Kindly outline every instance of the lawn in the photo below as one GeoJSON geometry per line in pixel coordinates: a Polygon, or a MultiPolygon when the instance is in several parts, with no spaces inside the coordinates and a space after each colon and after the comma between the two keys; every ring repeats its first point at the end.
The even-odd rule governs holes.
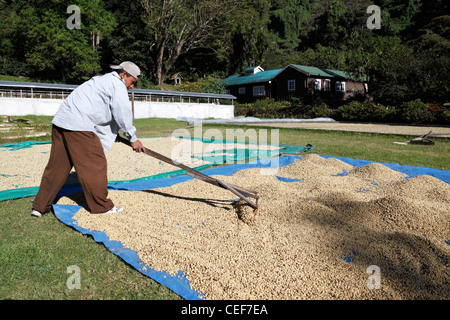
{"type": "MultiPolygon", "coordinates": [[[[54,215],[48,214],[39,219],[30,217],[31,203],[32,197],[0,202],[0,299],[37,300],[83,300],[92,299],[161,300],[180,300],[178,295],[141,274],[89,237],[83,235],[59,222],[54,215]],[[80,268],[80,289],[68,289],[67,281],[71,275],[67,269],[74,265],[80,268]]],[[[371,160],[382,162],[392,162],[450,170],[450,139],[435,139],[435,146],[399,145],[392,142],[405,141],[408,137],[373,134],[311,130],[279,129],[279,140],[280,144],[301,145],[311,144],[315,146],[313,153],[371,160]]],[[[161,136],[169,135],[173,130],[187,126],[187,123],[168,119],[139,119],[134,121],[140,137],[161,136]]],[[[220,126],[204,125],[203,132],[210,129],[219,130],[225,139],[227,129],[260,130],[267,130],[269,138],[271,128],[252,128],[240,126],[220,126]]],[[[25,117],[32,120],[37,129],[50,133],[50,117],[25,117]]],[[[18,138],[12,140],[0,135],[0,144],[29,140],[22,137],[18,131],[18,138]]],[[[193,136],[194,128],[187,128],[185,134],[193,136]]],[[[50,141],[50,135],[32,140],[50,141]]]]}
{"type": "MultiPolygon", "coordinates": [[[[310,144],[316,147],[310,152],[316,154],[351,158],[369,160],[380,162],[392,162],[416,166],[421,166],[441,169],[450,170],[450,139],[446,138],[433,138],[436,144],[432,146],[420,145],[403,145],[393,143],[395,142],[403,142],[416,137],[365,133],[361,133],[338,131],[303,129],[287,129],[281,128],[279,131],[279,144],[302,145],[310,144]]],[[[223,138],[227,136],[226,130],[234,129],[253,130],[257,130],[257,127],[204,125],[202,130],[217,129],[221,130],[223,138]]],[[[267,130],[267,135],[270,139],[272,127],[262,127],[258,126],[258,128],[267,130]]],[[[255,134],[260,137],[259,133],[255,134]]]]}

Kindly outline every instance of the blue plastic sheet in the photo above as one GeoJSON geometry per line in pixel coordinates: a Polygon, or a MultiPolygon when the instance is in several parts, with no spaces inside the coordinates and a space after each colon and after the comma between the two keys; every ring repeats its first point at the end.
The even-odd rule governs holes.
{"type": "MultiPolygon", "coordinates": [[[[187,300],[200,300],[205,299],[203,294],[191,289],[188,281],[181,270],[173,276],[163,272],[153,270],[151,266],[145,265],[139,258],[136,252],[123,247],[122,243],[115,241],[110,241],[107,235],[103,232],[92,230],[88,230],[77,225],[73,217],[81,207],[73,205],[62,205],[54,204],[53,208],[55,215],[60,221],[86,235],[92,236],[96,242],[103,243],[107,249],[120,257],[127,263],[140,272],[172,290],[187,300]]],[[[300,157],[290,156],[288,157],[262,160],[244,164],[237,164],[229,166],[219,167],[203,170],[204,173],[210,175],[221,175],[230,176],[242,169],[279,167],[291,164],[300,157]]],[[[192,177],[185,175],[159,179],[138,181],[134,182],[108,186],[108,190],[123,190],[136,191],[167,187],[193,179],[192,177]]],[[[63,188],[57,198],[82,190],[80,186],[79,187],[63,188]]]]}
{"type": "MultiPolygon", "coordinates": [[[[450,184],[450,171],[432,168],[423,167],[407,165],[401,165],[397,163],[383,163],[377,162],[388,167],[392,169],[408,175],[408,179],[409,178],[421,175],[429,175],[439,179],[445,182],[450,184]]],[[[324,155],[321,157],[328,158],[335,158],[347,163],[355,167],[360,167],[372,163],[378,163],[374,161],[341,157],[328,156],[324,155]]],[[[344,171],[342,174],[346,175],[344,171]]]]}
{"type": "MultiPolygon", "coordinates": [[[[308,144],[304,146],[280,145],[280,149],[275,151],[244,148],[225,150],[219,150],[212,153],[207,153],[193,156],[193,158],[201,159],[211,163],[194,168],[196,170],[202,170],[213,165],[230,164],[251,160],[278,157],[281,153],[286,154],[296,154],[313,150],[314,146],[308,144]],[[230,155],[223,155],[223,152],[230,153],[230,155]]],[[[19,188],[4,190],[0,190],[0,201],[15,199],[32,196],[36,196],[39,186],[31,187],[19,188]]],[[[115,185],[122,184],[133,185],[141,180],[156,179],[185,174],[185,170],[181,169],[126,181],[109,181],[108,185],[115,185]]],[[[26,141],[22,142],[0,145],[0,151],[5,150],[13,151],[31,147],[40,144],[49,144],[52,142],[26,141]]],[[[201,141],[204,143],[214,143],[226,145],[231,142],[225,140],[199,139],[195,138],[179,137],[181,138],[201,141]]],[[[75,185],[65,185],[66,190],[78,187],[75,185]]],[[[246,142],[237,144],[251,145],[258,146],[255,144],[246,142]]],[[[159,137],[150,137],[154,139],[159,137]]]]}
{"type": "Polygon", "coordinates": [[[173,276],[165,272],[156,271],[142,262],[135,251],[123,247],[122,243],[117,241],[111,241],[105,233],[100,231],[90,230],[78,226],[73,218],[76,212],[80,210],[82,207],[74,205],[63,205],[53,204],[53,208],[56,216],[63,223],[75,229],[83,234],[92,236],[95,241],[104,245],[110,251],[121,258],[130,265],[143,274],[151,278],[172,290],[181,296],[188,300],[195,300],[204,299],[203,295],[191,289],[187,280],[182,271],[173,276]]]}
{"type": "Polygon", "coordinates": [[[46,141],[47,142],[35,141],[25,141],[23,142],[15,143],[0,145],[0,148],[4,148],[10,151],[20,150],[21,149],[30,148],[35,145],[44,144],[49,144],[52,142],[46,141]]]}
{"type": "MultiPolygon", "coordinates": [[[[205,298],[202,293],[192,290],[189,286],[189,282],[184,276],[181,270],[176,275],[172,276],[167,273],[153,270],[151,266],[145,265],[139,258],[136,252],[126,248],[119,242],[109,240],[108,236],[103,232],[84,229],[77,225],[73,217],[81,207],[77,206],[60,205],[54,204],[53,207],[56,217],[65,224],[74,228],[84,234],[92,236],[94,240],[105,245],[106,248],[123,259],[127,263],[140,272],[172,290],[187,300],[200,300],[205,298]]],[[[230,176],[243,169],[260,168],[273,168],[285,166],[291,164],[302,156],[288,156],[272,159],[260,160],[242,164],[237,164],[207,169],[202,172],[208,175],[219,175],[230,176]]],[[[136,191],[167,187],[194,179],[186,175],[172,177],[159,179],[139,181],[134,182],[107,186],[111,190],[129,190],[136,191]]],[[[433,176],[450,184],[450,172],[446,170],[442,170],[422,167],[417,167],[392,163],[382,163],[388,167],[406,174],[410,177],[426,174],[433,176]]],[[[374,162],[363,160],[339,157],[323,156],[325,158],[336,158],[355,167],[366,165],[374,162]]],[[[81,188],[62,188],[59,197],[81,190],[81,188]]],[[[347,262],[353,262],[357,253],[353,252],[342,259],[347,262]]],[[[280,177],[276,177],[281,181],[287,182],[302,181],[301,177],[295,179],[280,177]]],[[[340,175],[346,175],[345,171],[340,175]]]]}

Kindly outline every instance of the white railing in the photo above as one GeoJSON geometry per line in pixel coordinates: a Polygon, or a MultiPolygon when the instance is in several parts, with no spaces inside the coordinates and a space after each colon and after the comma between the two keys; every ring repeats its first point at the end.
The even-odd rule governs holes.
{"type": "MultiPolygon", "coordinates": [[[[140,89],[129,90],[130,99],[133,101],[159,102],[201,103],[232,104],[237,97],[227,94],[220,94],[189,92],[154,90],[140,89]]],[[[21,98],[44,99],[64,99],[78,86],[74,85],[60,85],[37,83],[16,82],[8,81],[0,81],[0,98],[21,98]]]]}

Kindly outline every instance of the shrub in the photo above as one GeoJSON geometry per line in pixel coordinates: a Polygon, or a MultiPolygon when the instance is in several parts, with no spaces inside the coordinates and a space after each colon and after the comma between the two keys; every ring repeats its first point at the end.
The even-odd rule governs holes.
{"type": "Polygon", "coordinates": [[[306,117],[310,118],[325,117],[333,117],[335,113],[335,111],[329,107],[326,103],[322,103],[317,105],[313,105],[306,113],[306,117]]]}
{"type": "Polygon", "coordinates": [[[391,118],[392,111],[390,108],[374,102],[365,102],[353,101],[338,108],[336,115],[340,120],[351,121],[380,122],[384,122],[391,118]]]}
{"type": "Polygon", "coordinates": [[[412,124],[419,124],[427,122],[427,108],[428,110],[427,104],[418,99],[412,101],[406,102],[402,104],[397,108],[395,113],[396,115],[396,119],[401,122],[412,124]]]}
{"type": "Polygon", "coordinates": [[[343,120],[354,121],[359,119],[360,111],[361,107],[361,103],[357,102],[358,101],[354,101],[350,103],[339,107],[338,110],[338,114],[339,120],[343,120]]]}
{"type": "Polygon", "coordinates": [[[272,99],[262,99],[252,103],[236,104],[235,109],[235,115],[239,116],[243,116],[263,118],[282,118],[286,117],[284,110],[287,102],[278,102],[272,99]]]}
{"type": "Polygon", "coordinates": [[[202,86],[202,90],[203,92],[219,94],[226,94],[227,91],[225,85],[219,80],[214,80],[212,81],[203,83],[202,86]]]}
{"type": "Polygon", "coordinates": [[[187,81],[180,85],[177,90],[179,91],[188,92],[202,92],[202,87],[201,83],[197,82],[191,82],[187,81]]]}
{"type": "Polygon", "coordinates": [[[445,104],[439,103],[429,103],[425,112],[425,115],[428,123],[446,124],[450,124],[450,106],[446,106],[445,104]]]}
{"type": "Polygon", "coordinates": [[[225,85],[221,83],[221,80],[219,80],[208,77],[207,79],[202,79],[201,81],[191,82],[187,81],[178,87],[178,91],[189,92],[201,92],[206,93],[225,94],[226,90],[225,85]]]}
{"type": "Polygon", "coordinates": [[[281,102],[270,99],[262,99],[252,103],[240,104],[236,104],[235,109],[235,116],[243,116],[265,118],[305,118],[328,117],[332,117],[335,111],[329,107],[326,103],[315,104],[311,105],[306,105],[302,103],[293,103],[285,101],[281,102]]]}
{"type": "Polygon", "coordinates": [[[239,104],[235,104],[235,116],[243,116],[265,118],[306,118],[329,117],[337,120],[346,121],[377,122],[392,122],[414,124],[428,123],[443,124],[449,124],[450,120],[450,111],[448,105],[423,103],[420,99],[403,103],[398,107],[388,107],[375,102],[363,102],[354,100],[336,109],[330,107],[325,103],[320,101],[310,104],[306,104],[300,100],[294,100],[291,102],[278,102],[271,99],[262,99],[253,103],[239,104]]]}

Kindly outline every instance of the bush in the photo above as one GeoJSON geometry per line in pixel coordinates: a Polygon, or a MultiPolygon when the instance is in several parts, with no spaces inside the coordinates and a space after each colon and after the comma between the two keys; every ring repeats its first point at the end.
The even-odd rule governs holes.
{"type": "Polygon", "coordinates": [[[396,119],[400,122],[415,124],[426,123],[426,113],[427,105],[420,100],[421,99],[416,99],[416,100],[403,103],[396,109],[396,119]]]}
{"type": "Polygon", "coordinates": [[[26,63],[21,61],[14,58],[4,57],[2,57],[2,63],[0,63],[0,74],[14,76],[28,76],[30,75],[32,70],[26,63]]]}
{"type": "Polygon", "coordinates": [[[285,101],[281,102],[270,99],[262,99],[253,103],[239,104],[235,105],[235,116],[243,116],[265,118],[305,118],[303,119],[322,117],[333,117],[335,111],[329,107],[326,103],[322,103],[310,105],[305,105],[299,101],[293,102],[289,102],[285,101]]]}
{"type": "Polygon", "coordinates": [[[440,110],[438,114],[437,121],[438,122],[442,124],[446,124],[446,125],[450,124],[450,104],[444,104],[441,108],[440,106],[440,110]]]}
{"type": "Polygon", "coordinates": [[[219,80],[213,80],[213,81],[202,84],[202,90],[203,92],[219,94],[226,94],[227,92],[225,85],[219,80]]]}
{"type": "Polygon", "coordinates": [[[305,117],[306,118],[327,117],[331,118],[335,115],[335,110],[331,109],[326,103],[320,103],[322,104],[314,105],[306,112],[305,117]]]}
{"type": "Polygon", "coordinates": [[[338,108],[336,115],[340,120],[349,121],[379,122],[383,122],[388,121],[391,117],[393,111],[390,108],[374,102],[365,102],[353,101],[349,103],[338,108]]]}
{"type": "Polygon", "coordinates": [[[262,99],[252,103],[236,104],[235,109],[235,115],[238,116],[256,117],[261,118],[285,118],[286,116],[285,111],[287,102],[278,102],[272,99],[262,99]]]}
{"type": "Polygon", "coordinates": [[[392,122],[414,124],[432,123],[437,124],[449,124],[450,120],[450,114],[449,105],[423,103],[420,99],[403,103],[401,106],[394,108],[370,101],[370,102],[353,101],[341,106],[337,109],[331,108],[325,103],[321,101],[316,101],[316,103],[306,104],[302,101],[298,99],[291,102],[280,102],[270,99],[262,99],[253,103],[239,104],[235,104],[235,116],[243,116],[265,118],[308,118],[327,117],[343,121],[378,122],[392,122]]]}
{"type": "Polygon", "coordinates": [[[227,90],[226,90],[225,86],[221,82],[221,80],[219,80],[208,77],[207,79],[202,79],[201,81],[191,82],[187,81],[178,87],[178,91],[189,92],[201,92],[206,93],[225,94],[227,90]]]}

